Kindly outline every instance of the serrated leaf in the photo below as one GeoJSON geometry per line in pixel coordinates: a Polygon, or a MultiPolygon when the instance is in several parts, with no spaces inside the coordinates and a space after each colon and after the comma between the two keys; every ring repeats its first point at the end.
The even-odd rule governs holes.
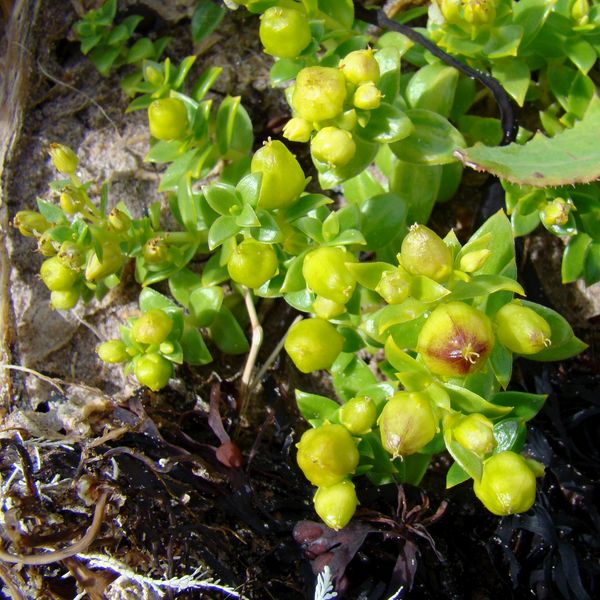
{"type": "Polygon", "coordinates": [[[557,186],[578,183],[588,183],[600,178],[600,146],[598,142],[598,131],[600,131],[600,100],[594,96],[582,120],[576,123],[574,127],[549,138],[540,133],[536,134],[532,140],[523,145],[513,143],[503,147],[488,147],[478,144],[469,148],[456,150],[455,155],[467,166],[479,171],[486,171],[505,179],[512,183],[526,184],[536,187],[557,186]]]}

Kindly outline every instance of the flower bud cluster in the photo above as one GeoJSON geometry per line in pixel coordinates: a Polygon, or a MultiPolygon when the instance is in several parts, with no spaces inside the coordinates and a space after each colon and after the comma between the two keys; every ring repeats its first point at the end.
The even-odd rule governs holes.
{"type": "Polygon", "coordinates": [[[342,59],[337,68],[317,66],[306,67],[299,72],[289,95],[294,115],[284,128],[284,136],[291,141],[306,142],[310,140],[313,159],[331,167],[342,167],[351,162],[356,153],[356,144],[352,132],[359,122],[365,123],[369,117],[369,112],[379,107],[383,96],[377,86],[380,76],[380,69],[373,50],[369,49],[352,51],[342,59]]]}
{"type": "Polygon", "coordinates": [[[123,327],[121,333],[121,339],[113,339],[100,344],[96,350],[100,359],[107,363],[127,363],[127,368],[132,369],[139,383],[146,386],[155,392],[166,386],[173,372],[173,355],[182,332],[173,332],[174,324],[172,317],[164,310],[155,308],[146,311],[140,317],[131,319],[127,327],[123,327]]]}

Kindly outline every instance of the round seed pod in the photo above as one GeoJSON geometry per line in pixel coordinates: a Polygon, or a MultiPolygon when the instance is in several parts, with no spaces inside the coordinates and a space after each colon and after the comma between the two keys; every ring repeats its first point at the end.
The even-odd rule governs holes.
{"type": "Polygon", "coordinates": [[[329,369],[343,348],[344,338],[330,323],[320,318],[309,318],[295,323],[288,332],[284,346],[286,351],[296,366],[301,372],[306,373],[322,369],[329,369]]]}

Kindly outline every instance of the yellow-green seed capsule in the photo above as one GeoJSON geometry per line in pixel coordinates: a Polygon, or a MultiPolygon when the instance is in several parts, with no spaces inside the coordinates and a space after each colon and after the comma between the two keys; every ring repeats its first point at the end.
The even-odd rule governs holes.
{"type": "Polygon", "coordinates": [[[443,16],[447,23],[453,24],[460,23],[462,20],[461,14],[462,0],[439,0],[438,3],[443,16]]]}
{"type": "Polygon", "coordinates": [[[173,368],[171,362],[166,359],[157,353],[151,353],[140,356],[135,362],[134,373],[139,382],[149,388],[153,391],[157,391],[166,386],[172,374],[173,368]]]}
{"type": "Polygon", "coordinates": [[[249,238],[244,240],[236,247],[227,264],[227,269],[232,280],[253,289],[258,288],[271,279],[278,272],[278,262],[277,255],[271,244],[263,243],[249,238]]]}
{"type": "Polygon", "coordinates": [[[463,0],[463,15],[466,22],[475,26],[491,24],[495,20],[496,14],[496,9],[495,0],[463,0]]]}
{"type": "Polygon", "coordinates": [[[344,305],[318,295],[312,305],[312,311],[316,316],[326,320],[329,320],[338,316],[346,312],[346,307],[344,305]]]}
{"type": "Polygon", "coordinates": [[[371,82],[363,84],[361,84],[356,90],[353,97],[353,103],[355,107],[364,110],[373,110],[378,108],[381,104],[382,94],[375,84],[371,82]]]}
{"type": "Polygon", "coordinates": [[[317,428],[306,431],[297,445],[297,461],[306,478],[315,486],[329,486],[337,484],[355,471],[359,461],[359,454],[354,440],[348,431],[343,426],[335,424],[326,424],[317,428]]]}
{"type": "Polygon", "coordinates": [[[313,128],[311,123],[299,117],[294,117],[287,122],[283,129],[283,136],[287,139],[294,142],[300,142],[304,143],[309,141],[313,128]]]}
{"type": "Polygon", "coordinates": [[[478,270],[484,265],[491,253],[491,251],[487,249],[480,250],[469,252],[460,258],[460,270],[461,270],[467,273],[471,273],[478,270]]]}
{"type": "Polygon", "coordinates": [[[478,413],[473,413],[461,419],[453,428],[452,432],[455,440],[462,446],[483,458],[490,454],[496,446],[496,441],[493,432],[493,423],[485,416],[478,413]]]}
{"type": "Polygon", "coordinates": [[[91,282],[96,282],[105,278],[119,271],[123,265],[124,259],[118,244],[111,242],[107,242],[102,245],[102,260],[100,260],[95,252],[89,256],[85,272],[85,278],[91,282]]]}
{"type": "Polygon", "coordinates": [[[42,234],[50,227],[50,223],[37,211],[25,210],[17,213],[13,221],[13,225],[17,228],[21,234],[27,237],[31,237],[42,234]]]}
{"type": "Polygon", "coordinates": [[[187,134],[189,125],[186,107],[184,102],[177,98],[163,98],[153,101],[148,108],[148,115],[150,131],[152,136],[157,139],[166,141],[182,139],[187,134]]]}
{"type": "Polygon", "coordinates": [[[110,363],[118,363],[128,361],[130,358],[125,345],[123,341],[119,339],[112,339],[101,344],[97,347],[96,351],[99,357],[103,362],[110,363]]]}
{"type": "Polygon", "coordinates": [[[304,257],[302,271],[303,275],[309,288],[319,295],[339,304],[346,304],[351,298],[356,286],[356,280],[345,264],[351,262],[356,262],[356,258],[344,248],[336,247],[322,247],[311,251],[304,257]]]}
{"type": "Polygon", "coordinates": [[[284,58],[296,58],[311,42],[312,36],[309,23],[305,14],[293,8],[275,6],[267,9],[261,17],[259,36],[266,52],[274,56],[284,58]]]}
{"type": "Polygon", "coordinates": [[[434,438],[438,428],[438,422],[428,396],[422,393],[398,392],[388,400],[378,420],[382,444],[385,450],[391,454],[394,458],[413,454],[419,451],[434,438]]]}
{"type": "Polygon", "coordinates": [[[146,344],[160,344],[167,338],[173,327],[173,322],[171,318],[167,313],[160,309],[151,309],[138,318],[133,325],[131,331],[131,335],[136,342],[146,344]]]}
{"type": "Polygon", "coordinates": [[[59,203],[62,211],[68,215],[73,215],[79,212],[83,209],[85,202],[84,197],[84,193],[76,189],[66,189],[60,196],[59,203]]]}
{"type": "Polygon", "coordinates": [[[170,254],[168,245],[162,237],[158,237],[150,239],[143,247],[142,252],[145,261],[150,265],[155,265],[163,263],[169,260],[170,254]]]}
{"type": "Polygon", "coordinates": [[[53,164],[57,171],[61,173],[70,175],[74,173],[78,164],[78,159],[72,149],[65,145],[54,143],[50,145],[49,153],[53,164]]]}
{"type": "Polygon", "coordinates": [[[375,289],[376,292],[381,295],[384,300],[389,304],[398,304],[404,301],[408,296],[410,292],[411,282],[411,276],[402,269],[385,270],[382,274],[380,280],[375,289]]]}
{"type": "Polygon", "coordinates": [[[77,304],[80,294],[78,289],[72,288],[68,290],[56,291],[51,291],[50,302],[53,309],[58,310],[70,310],[77,304]]]}
{"type": "Polygon", "coordinates": [[[547,321],[535,311],[517,302],[512,302],[503,306],[495,315],[494,320],[496,328],[496,334],[501,344],[514,353],[526,355],[535,354],[549,347],[551,343],[551,328],[547,321]]]}
{"type": "Polygon", "coordinates": [[[542,221],[546,227],[558,226],[559,227],[566,225],[568,222],[570,213],[573,208],[573,204],[565,199],[558,197],[547,203],[540,211],[540,216],[542,221]]]}
{"type": "Polygon", "coordinates": [[[302,69],[297,76],[292,96],[292,105],[298,116],[310,122],[317,122],[335,118],[343,112],[346,95],[346,84],[343,74],[338,69],[314,66],[302,69]]]}
{"type": "Polygon", "coordinates": [[[377,410],[374,402],[369,396],[360,396],[351,399],[339,409],[339,415],[340,421],[353,435],[365,435],[371,430],[377,419],[377,410]]]}
{"type": "Polygon", "coordinates": [[[348,81],[355,85],[359,85],[371,82],[375,83],[379,80],[380,74],[379,65],[373,54],[373,50],[369,48],[370,49],[353,51],[340,61],[339,67],[348,81]]]}
{"type": "Polygon", "coordinates": [[[37,240],[37,249],[43,256],[48,257],[52,257],[56,255],[57,251],[56,244],[50,235],[48,231],[46,231],[39,236],[37,240]]]}
{"type": "Polygon", "coordinates": [[[286,351],[297,368],[304,373],[309,373],[313,371],[330,368],[342,350],[344,341],[343,337],[332,324],[320,318],[309,318],[295,323],[288,331],[284,346],[286,351]]]}
{"type": "Polygon", "coordinates": [[[571,10],[571,17],[576,21],[578,25],[585,25],[589,22],[589,17],[590,5],[588,0],[575,0],[572,5],[571,10]]]}
{"type": "Polygon", "coordinates": [[[463,302],[450,302],[437,306],[428,318],[421,330],[417,343],[417,349],[426,365],[433,373],[446,377],[464,377],[482,368],[489,356],[494,344],[494,335],[490,319],[482,312],[463,302]]]}
{"type": "Polygon", "coordinates": [[[44,261],[41,266],[40,271],[40,276],[43,282],[50,291],[63,291],[68,290],[74,285],[78,278],[78,274],[62,264],[58,257],[54,256],[44,261]]]}
{"type": "Polygon", "coordinates": [[[346,526],[350,521],[356,510],[358,502],[354,485],[350,480],[346,479],[332,486],[320,487],[315,494],[313,499],[315,510],[324,523],[330,528],[335,530],[339,530],[346,526]]]}
{"type": "Polygon", "coordinates": [[[297,201],[306,184],[306,180],[303,170],[295,157],[282,142],[269,140],[253,155],[251,163],[251,173],[259,172],[263,174],[258,204],[259,208],[274,209],[288,207],[297,201]]]}
{"type": "Polygon", "coordinates": [[[442,283],[447,280],[452,272],[452,254],[450,249],[436,233],[424,225],[414,224],[402,242],[399,260],[402,266],[410,273],[414,275],[423,275],[442,283]]]}
{"type": "Polygon", "coordinates": [[[123,211],[115,207],[111,211],[108,216],[109,223],[115,231],[122,232],[127,231],[131,225],[131,218],[123,211]]]}
{"type": "Polygon", "coordinates": [[[75,271],[79,270],[85,259],[85,255],[77,244],[73,242],[65,241],[61,246],[57,255],[62,264],[75,271]]]}
{"type": "Polygon", "coordinates": [[[351,133],[345,130],[334,127],[325,127],[316,133],[311,142],[311,152],[313,157],[317,160],[336,167],[346,166],[354,157],[356,153],[356,146],[351,133]]]}
{"type": "Polygon", "coordinates": [[[474,481],[474,493],[489,511],[496,515],[502,516],[524,512],[530,509],[535,502],[536,488],[536,481],[535,474],[522,456],[511,451],[505,451],[492,456],[484,463],[482,476],[480,482],[474,481]]]}

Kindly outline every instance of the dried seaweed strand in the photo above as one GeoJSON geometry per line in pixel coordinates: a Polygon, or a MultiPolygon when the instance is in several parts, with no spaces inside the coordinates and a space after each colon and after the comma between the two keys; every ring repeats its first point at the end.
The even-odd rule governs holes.
{"type": "Polygon", "coordinates": [[[15,564],[30,565],[34,566],[50,564],[70,557],[86,550],[96,538],[100,530],[103,521],[105,509],[108,500],[109,492],[103,492],[96,505],[92,522],[82,538],[77,542],[66,548],[45,554],[19,555],[14,555],[5,551],[0,548],[0,560],[15,564]]]}

